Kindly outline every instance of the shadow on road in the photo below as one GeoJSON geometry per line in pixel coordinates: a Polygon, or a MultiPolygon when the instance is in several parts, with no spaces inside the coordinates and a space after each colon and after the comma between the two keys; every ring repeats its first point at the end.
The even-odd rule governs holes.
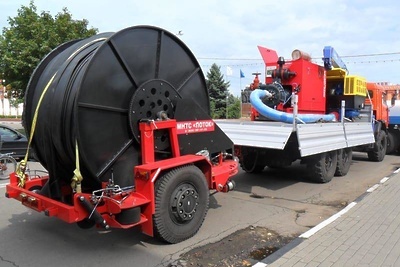
{"type": "Polygon", "coordinates": [[[294,165],[284,168],[270,168],[266,167],[261,173],[247,173],[241,170],[233,179],[236,184],[235,190],[240,192],[251,193],[254,186],[260,187],[274,191],[299,183],[315,184],[309,180],[306,165],[301,165],[298,161],[292,164],[294,165]]]}

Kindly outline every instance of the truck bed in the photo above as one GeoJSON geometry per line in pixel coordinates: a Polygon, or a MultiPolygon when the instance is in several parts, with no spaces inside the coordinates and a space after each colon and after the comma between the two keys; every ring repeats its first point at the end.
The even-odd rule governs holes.
{"type": "Polygon", "coordinates": [[[299,146],[299,150],[302,157],[338,149],[374,143],[374,136],[372,126],[370,122],[334,122],[324,123],[298,124],[294,125],[280,122],[264,121],[221,120],[216,120],[217,125],[221,128],[234,143],[235,145],[265,148],[283,150],[285,147],[292,133],[296,134],[299,146]]]}

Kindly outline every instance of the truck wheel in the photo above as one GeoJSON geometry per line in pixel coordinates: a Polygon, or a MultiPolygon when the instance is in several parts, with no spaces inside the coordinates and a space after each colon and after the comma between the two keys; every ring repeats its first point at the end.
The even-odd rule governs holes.
{"type": "Polygon", "coordinates": [[[310,179],[313,181],[320,183],[326,183],[330,181],[333,177],[335,173],[337,164],[337,151],[328,151],[330,152],[326,152],[318,154],[312,157],[312,158],[308,164],[307,168],[308,167],[310,171],[310,179]]]}
{"type": "Polygon", "coordinates": [[[242,158],[239,163],[241,167],[245,172],[250,173],[259,173],[263,171],[265,167],[266,166],[258,163],[259,151],[256,149],[248,149],[242,148],[243,157],[242,158]]]}
{"type": "Polygon", "coordinates": [[[155,236],[164,241],[170,243],[177,243],[187,239],[195,235],[200,228],[204,220],[208,210],[209,200],[209,191],[205,176],[200,169],[192,165],[188,165],[171,170],[158,179],[155,184],[155,213],[153,216],[154,230],[155,236]]]}
{"type": "Polygon", "coordinates": [[[339,150],[338,149],[337,159],[337,163],[336,170],[334,175],[337,176],[345,176],[348,172],[349,171],[352,160],[352,149],[350,148],[344,148],[339,150]]]}
{"type": "Polygon", "coordinates": [[[399,145],[398,141],[397,140],[392,132],[388,132],[387,139],[387,149],[386,154],[390,154],[394,153],[397,149],[399,145]]]}
{"type": "Polygon", "coordinates": [[[374,145],[373,149],[372,151],[368,151],[368,156],[369,160],[377,162],[379,162],[383,160],[385,156],[387,148],[387,136],[385,132],[384,131],[380,131],[377,135],[374,145]]]}

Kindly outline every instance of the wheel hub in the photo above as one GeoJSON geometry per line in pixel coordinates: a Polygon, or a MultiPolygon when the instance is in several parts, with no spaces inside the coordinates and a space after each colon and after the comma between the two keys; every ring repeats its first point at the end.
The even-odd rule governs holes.
{"type": "Polygon", "coordinates": [[[191,185],[182,185],[178,187],[175,191],[173,195],[172,203],[171,204],[174,216],[179,221],[189,221],[193,219],[195,212],[196,214],[196,209],[199,203],[199,195],[196,189],[191,185]]]}

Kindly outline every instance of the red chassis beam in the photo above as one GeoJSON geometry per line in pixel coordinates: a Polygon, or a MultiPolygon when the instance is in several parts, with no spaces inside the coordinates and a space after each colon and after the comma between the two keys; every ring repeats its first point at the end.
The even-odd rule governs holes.
{"type": "MultiPolygon", "coordinates": [[[[177,167],[189,164],[194,164],[203,172],[210,189],[214,189],[221,192],[229,191],[228,184],[229,178],[238,173],[238,162],[232,159],[225,159],[221,152],[217,163],[212,163],[204,155],[180,155],[175,120],[157,121],[149,123],[141,123],[141,132],[142,156],[143,160],[142,164],[134,167],[135,186],[134,190],[102,199],[96,203],[93,199],[93,193],[74,193],[71,205],[61,202],[39,194],[33,189],[43,187],[49,177],[27,177],[24,188],[18,187],[18,179],[14,172],[10,177],[10,184],[6,186],[6,197],[17,199],[24,205],[39,212],[44,212],[46,216],[56,217],[68,223],[73,223],[98,216],[96,222],[103,227],[124,228],[131,228],[140,224],[144,233],[153,236],[153,224],[152,217],[155,212],[154,189],[154,183],[161,174],[177,167]],[[170,134],[173,158],[156,161],[154,157],[154,145],[153,132],[160,129],[168,129],[170,134]],[[137,222],[130,224],[121,224],[116,219],[116,215],[127,209],[140,208],[140,217],[137,222]]],[[[61,189],[69,195],[72,191],[70,186],[61,189]]],[[[107,184],[103,183],[103,190],[107,190],[107,184]]]]}

